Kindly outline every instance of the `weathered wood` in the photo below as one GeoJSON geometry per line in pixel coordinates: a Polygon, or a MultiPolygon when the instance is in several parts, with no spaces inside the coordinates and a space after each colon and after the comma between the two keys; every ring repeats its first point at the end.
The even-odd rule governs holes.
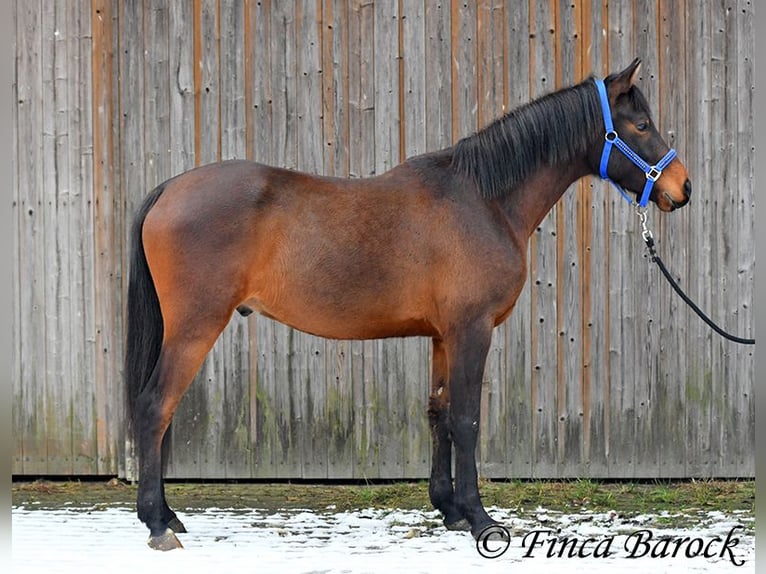
{"type": "MultiPolygon", "coordinates": [[[[694,0],[628,3],[482,0],[478,3],[321,0],[293,2],[201,0],[170,5],[155,1],[80,0],[66,3],[14,2],[14,246],[14,474],[116,474],[133,477],[131,444],[125,442],[121,383],[128,232],[133,214],[152,186],[195,165],[237,157],[324,174],[357,177],[380,173],[412,155],[446,147],[513,107],[594,73],[602,76],[640,56],[644,62],[640,84],[652,107],[658,127],[689,168],[695,191],[690,207],[670,215],[649,211],[660,254],[693,298],[729,331],[753,335],[753,6],[694,0]]],[[[645,257],[634,212],[605,183],[590,177],[575,185],[534,232],[529,253],[529,279],[509,320],[495,331],[484,375],[479,460],[481,475],[489,477],[606,477],[745,476],[754,474],[753,350],[720,339],[679,301],[645,257]]],[[[180,407],[171,430],[168,476],[182,478],[417,478],[429,475],[430,439],[425,411],[429,387],[431,345],[429,340],[324,341],[262,318],[235,316],[209,356],[180,407]]]]}
{"type": "MultiPolygon", "coordinates": [[[[561,200],[557,213],[556,226],[557,278],[560,304],[557,308],[556,330],[558,339],[557,362],[557,422],[558,472],[559,476],[574,477],[582,475],[584,471],[583,460],[584,441],[583,430],[583,390],[582,297],[583,279],[581,272],[583,256],[583,241],[582,218],[584,182],[580,181],[574,184],[561,200]]],[[[575,83],[582,77],[581,67],[580,16],[577,4],[559,1],[556,12],[556,87],[560,88],[575,83]]]]}
{"type": "MultiPolygon", "coordinates": [[[[532,390],[532,438],[535,455],[534,476],[557,475],[558,407],[557,395],[558,359],[558,341],[557,324],[559,300],[557,273],[557,252],[556,223],[560,206],[556,205],[533,233],[530,243],[529,280],[531,284],[532,390]]],[[[535,3],[530,8],[530,94],[533,99],[555,90],[555,8],[552,1],[535,3]]]]}
{"type": "MultiPolygon", "coordinates": [[[[638,323],[634,297],[634,283],[638,279],[633,273],[636,248],[640,246],[632,232],[636,229],[633,211],[626,208],[622,199],[607,187],[607,251],[609,260],[608,271],[608,323],[602,327],[608,329],[610,400],[609,435],[609,475],[617,478],[632,476],[636,474],[636,381],[651,376],[645,365],[637,365],[635,361],[636,345],[642,343],[638,334],[644,331],[638,323]]],[[[631,6],[624,3],[609,5],[607,15],[608,58],[610,69],[631,61],[635,56],[632,47],[634,40],[631,6]]]]}
{"type": "Polygon", "coordinates": [[[47,427],[45,413],[48,406],[45,394],[45,374],[47,361],[45,312],[47,308],[45,297],[46,272],[44,267],[43,188],[43,87],[43,69],[40,39],[42,32],[42,17],[39,4],[16,3],[17,86],[17,124],[18,154],[16,160],[17,172],[18,248],[18,288],[20,316],[15,335],[15,352],[19,354],[18,384],[14,389],[16,423],[20,425],[13,434],[21,439],[21,452],[17,451],[14,473],[44,474],[48,471],[46,442],[48,433],[57,432],[47,427]]]}
{"type": "MultiPolygon", "coordinates": [[[[532,376],[534,366],[532,362],[532,311],[531,296],[532,282],[529,277],[507,323],[499,328],[504,331],[508,347],[504,354],[506,376],[502,390],[508,397],[509,404],[504,422],[508,429],[506,441],[508,456],[507,476],[532,476],[536,455],[534,447],[532,376]]],[[[506,75],[508,79],[508,96],[506,108],[510,110],[530,100],[531,89],[530,42],[530,3],[521,3],[510,10],[507,4],[505,12],[508,19],[508,60],[506,64],[506,75]]],[[[531,260],[529,248],[527,258],[531,260]]]]}

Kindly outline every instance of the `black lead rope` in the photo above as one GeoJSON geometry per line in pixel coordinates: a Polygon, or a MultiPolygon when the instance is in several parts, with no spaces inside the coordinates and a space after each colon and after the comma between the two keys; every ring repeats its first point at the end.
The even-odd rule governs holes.
{"type": "MultiPolygon", "coordinates": [[[[723,337],[736,343],[750,345],[755,345],[755,339],[743,338],[729,334],[723,330],[710,319],[683,291],[673,278],[654,248],[654,241],[652,235],[644,226],[643,238],[651,255],[652,261],[656,263],[665,277],[676,292],[691,308],[698,316],[702,319],[716,332],[723,337]]],[[[646,221],[642,216],[642,224],[646,221]]]]}

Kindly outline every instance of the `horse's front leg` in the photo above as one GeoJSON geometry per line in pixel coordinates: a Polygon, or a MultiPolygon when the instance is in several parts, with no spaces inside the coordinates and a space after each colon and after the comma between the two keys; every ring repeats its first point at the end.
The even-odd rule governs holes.
{"type": "Polygon", "coordinates": [[[467,530],[471,527],[455,504],[451,470],[452,458],[452,443],[449,425],[449,375],[446,354],[443,342],[438,339],[433,339],[432,378],[428,409],[429,422],[433,443],[431,473],[429,483],[429,496],[433,506],[443,514],[445,526],[451,530],[467,530]]]}
{"type": "Polygon", "coordinates": [[[476,537],[485,527],[496,523],[487,513],[482,505],[478,488],[478,479],[475,455],[479,431],[481,392],[481,385],[487,354],[490,346],[492,327],[490,322],[477,322],[453,336],[447,346],[450,388],[449,422],[455,453],[455,479],[454,504],[470,526],[472,534],[476,537]]]}

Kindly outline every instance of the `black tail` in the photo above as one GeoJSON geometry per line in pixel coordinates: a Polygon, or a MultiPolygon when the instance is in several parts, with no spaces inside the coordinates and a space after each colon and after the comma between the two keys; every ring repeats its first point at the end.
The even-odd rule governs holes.
{"type": "Polygon", "coordinates": [[[133,433],[136,428],[135,422],[137,398],[145,387],[152,374],[160,354],[163,335],[163,322],[158,298],[146,259],[142,236],[143,224],[147,214],[154,205],[164,190],[164,184],[158,187],[147,196],[135,217],[131,231],[130,248],[130,262],[127,305],[127,332],[124,371],[125,375],[128,423],[129,432],[133,433]]]}

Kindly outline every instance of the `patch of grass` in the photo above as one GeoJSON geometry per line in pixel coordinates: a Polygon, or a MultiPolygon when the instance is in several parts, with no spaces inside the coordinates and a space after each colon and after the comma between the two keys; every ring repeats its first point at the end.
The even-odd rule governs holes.
{"type": "MultiPolygon", "coordinates": [[[[534,511],[538,507],[567,513],[583,511],[602,512],[614,511],[625,517],[666,512],[673,514],[691,510],[731,512],[737,510],[754,517],[755,485],[754,480],[702,480],[635,482],[605,482],[588,479],[555,481],[535,480],[492,481],[482,479],[480,489],[485,506],[496,506],[522,512],[534,511]]],[[[295,508],[341,511],[372,507],[377,508],[430,509],[427,481],[356,485],[356,484],[168,483],[165,488],[170,505],[180,509],[192,509],[213,507],[237,509],[260,508],[273,510],[295,508]]],[[[12,504],[35,508],[82,507],[94,508],[107,504],[135,507],[137,487],[112,478],[109,482],[55,482],[49,481],[15,482],[12,487],[12,504]]]]}

